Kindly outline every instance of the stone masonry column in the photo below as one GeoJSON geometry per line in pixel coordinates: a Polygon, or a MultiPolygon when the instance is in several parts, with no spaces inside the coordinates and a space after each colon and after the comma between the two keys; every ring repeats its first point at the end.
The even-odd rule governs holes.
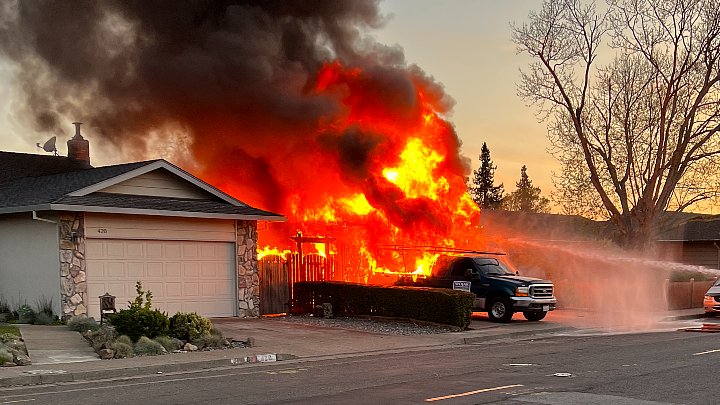
{"type": "Polygon", "coordinates": [[[84,213],[64,213],[60,215],[59,224],[60,272],[62,319],[68,319],[74,316],[87,315],[87,299],[85,247],[84,222],[84,213]]]}
{"type": "Polygon", "coordinates": [[[236,221],[237,234],[236,237],[237,248],[238,284],[238,316],[242,318],[253,317],[259,317],[259,276],[258,271],[257,248],[258,235],[257,230],[257,221],[236,221]]]}

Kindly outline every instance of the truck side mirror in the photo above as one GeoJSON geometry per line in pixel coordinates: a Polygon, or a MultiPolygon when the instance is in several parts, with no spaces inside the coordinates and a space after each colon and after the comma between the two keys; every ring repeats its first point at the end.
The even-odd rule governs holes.
{"type": "Polygon", "coordinates": [[[517,272],[516,270],[515,275],[519,276],[520,274],[518,270],[517,272]]]}

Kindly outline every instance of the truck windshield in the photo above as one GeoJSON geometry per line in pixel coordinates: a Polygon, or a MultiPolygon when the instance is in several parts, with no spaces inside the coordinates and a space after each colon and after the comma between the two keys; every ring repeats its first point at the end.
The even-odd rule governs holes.
{"type": "Polygon", "coordinates": [[[508,270],[506,266],[495,258],[474,258],[474,260],[480,270],[486,275],[511,275],[515,273],[509,270],[508,270]]]}

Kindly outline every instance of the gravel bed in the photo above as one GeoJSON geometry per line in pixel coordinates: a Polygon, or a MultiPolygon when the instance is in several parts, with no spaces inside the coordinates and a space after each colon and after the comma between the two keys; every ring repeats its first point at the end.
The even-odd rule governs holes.
{"type": "Polygon", "coordinates": [[[309,316],[288,316],[274,319],[307,325],[338,328],[385,334],[402,335],[421,335],[454,332],[461,330],[458,327],[431,323],[408,320],[401,320],[393,318],[365,317],[354,317],[328,318],[309,316]]]}

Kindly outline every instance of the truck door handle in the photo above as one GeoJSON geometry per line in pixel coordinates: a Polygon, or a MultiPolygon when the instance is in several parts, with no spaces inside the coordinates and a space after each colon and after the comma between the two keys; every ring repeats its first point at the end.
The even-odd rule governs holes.
{"type": "Polygon", "coordinates": [[[480,285],[483,286],[488,286],[491,284],[487,283],[488,284],[483,283],[483,284],[480,285]]]}

